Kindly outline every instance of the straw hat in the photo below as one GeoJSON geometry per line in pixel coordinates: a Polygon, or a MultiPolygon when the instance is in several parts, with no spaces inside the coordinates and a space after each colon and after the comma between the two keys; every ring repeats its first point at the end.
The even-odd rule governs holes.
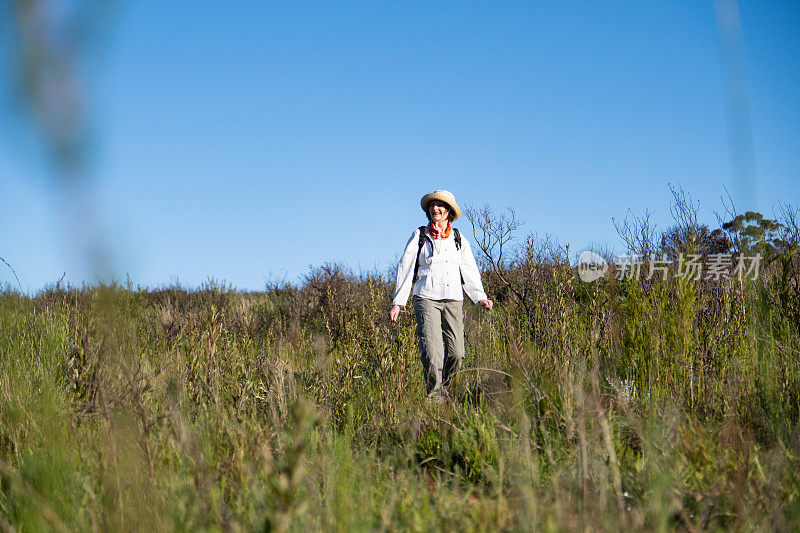
{"type": "Polygon", "coordinates": [[[422,197],[421,202],[421,206],[424,212],[427,214],[430,203],[435,200],[440,200],[449,206],[453,216],[452,221],[456,220],[461,216],[461,211],[452,193],[446,190],[437,190],[422,197]]]}

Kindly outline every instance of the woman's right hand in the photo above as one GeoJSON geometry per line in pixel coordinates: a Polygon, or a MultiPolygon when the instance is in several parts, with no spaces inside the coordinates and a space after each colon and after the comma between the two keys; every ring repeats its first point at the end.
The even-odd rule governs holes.
{"type": "Polygon", "coordinates": [[[390,320],[395,323],[399,315],[401,307],[400,305],[393,305],[389,311],[389,314],[390,320]]]}

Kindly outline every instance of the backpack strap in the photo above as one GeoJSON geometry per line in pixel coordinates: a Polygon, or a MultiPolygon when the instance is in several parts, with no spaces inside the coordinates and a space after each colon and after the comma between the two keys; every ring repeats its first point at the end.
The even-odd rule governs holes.
{"type": "Polygon", "coordinates": [[[419,226],[419,231],[418,252],[417,252],[415,265],[414,274],[412,281],[415,284],[418,278],[419,262],[419,257],[424,245],[425,241],[425,232],[426,226],[419,226]]]}
{"type": "MultiPolygon", "coordinates": [[[[457,228],[453,228],[454,237],[454,241],[457,252],[461,249],[462,242],[461,239],[461,235],[458,229],[457,228]]],[[[464,281],[463,274],[461,273],[460,272],[461,282],[461,283],[463,287],[464,281]]],[[[460,271],[460,266],[459,269],[460,271]]]]}

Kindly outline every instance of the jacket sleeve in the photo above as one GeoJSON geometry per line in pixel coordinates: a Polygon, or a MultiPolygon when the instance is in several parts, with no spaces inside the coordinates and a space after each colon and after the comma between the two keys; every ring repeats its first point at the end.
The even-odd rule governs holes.
{"type": "Polygon", "coordinates": [[[472,301],[475,303],[487,298],[483,288],[479,270],[474,257],[468,240],[462,237],[461,256],[461,274],[463,277],[463,289],[472,301]]]}
{"type": "Polygon", "coordinates": [[[395,292],[392,305],[398,305],[405,306],[409,298],[413,283],[414,267],[416,263],[416,255],[418,251],[419,229],[416,229],[412,235],[407,244],[403,255],[398,265],[395,292]]]}

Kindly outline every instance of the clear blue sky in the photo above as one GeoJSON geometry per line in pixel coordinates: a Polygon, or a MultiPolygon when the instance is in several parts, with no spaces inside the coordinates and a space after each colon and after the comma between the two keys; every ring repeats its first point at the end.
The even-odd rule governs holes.
{"type": "MultiPolygon", "coordinates": [[[[263,289],[267,279],[297,280],[311,266],[334,260],[358,269],[386,271],[397,259],[412,230],[426,221],[418,203],[423,194],[442,187],[453,191],[462,206],[488,204],[499,211],[510,205],[525,222],[519,233],[550,234],[576,251],[599,242],[621,251],[611,218],[651,208],[660,227],[669,225],[669,183],[680,185],[700,201],[703,220],[713,226],[724,187],[733,190],[726,118],[725,79],[714,3],[693,0],[638,2],[124,2],[101,43],[105,49],[93,79],[92,117],[97,140],[93,158],[99,221],[110,243],[115,275],[152,288],[176,281],[195,287],[210,276],[243,289],[263,289]]],[[[800,203],[800,2],[747,1],[739,2],[755,159],[757,197],[737,198],[738,207],[770,214],[776,201],[800,203]]],[[[25,290],[35,291],[62,277],[74,283],[92,279],[70,254],[49,176],[15,137],[19,132],[4,125],[0,143],[0,255],[13,265],[25,290]]],[[[0,283],[17,285],[7,267],[0,263],[0,283]]]]}

